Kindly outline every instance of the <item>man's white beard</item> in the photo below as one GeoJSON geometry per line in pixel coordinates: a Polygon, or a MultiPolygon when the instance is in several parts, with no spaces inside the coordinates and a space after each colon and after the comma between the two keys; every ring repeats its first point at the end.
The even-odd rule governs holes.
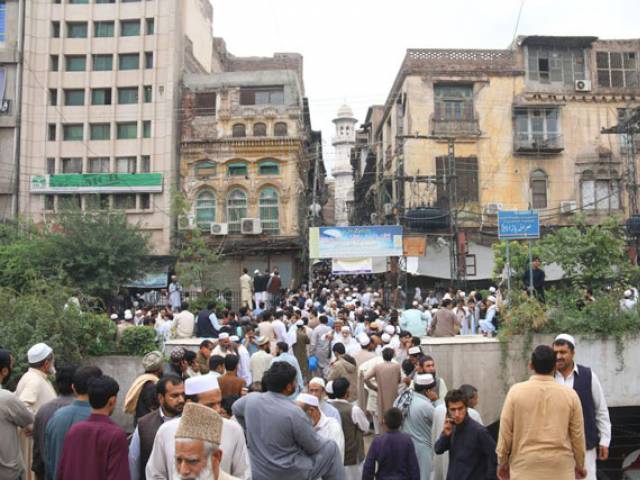
{"type": "Polygon", "coordinates": [[[181,476],[178,472],[174,465],[173,479],[176,480],[217,480],[212,470],[210,462],[211,459],[209,458],[206,466],[202,471],[197,477],[191,476],[181,476]]]}

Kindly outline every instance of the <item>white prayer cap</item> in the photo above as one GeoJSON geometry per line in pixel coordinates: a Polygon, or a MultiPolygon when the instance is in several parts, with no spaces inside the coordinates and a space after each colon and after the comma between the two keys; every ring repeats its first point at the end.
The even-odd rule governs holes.
{"type": "Polygon", "coordinates": [[[381,295],[377,292],[373,292],[375,293],[373,294],[375,297],[379,297],[381,295]]]}
{"type": "Polygon", "coordinates": [[[630,298],[632,295],[632,291],[628,289],[624,291],[624,297],[626,298],[630,298]]]}
{"type": "Polygon", "coordinates": [[[394,326],[392,325],[388,325],[384,327],[384,332],[390,335],[396,334],[395,333],[396,331],[394,326]]]}
{"type": "Polygon", "coordinates": [[[361,346],[364,347],[368,346],[370,344],[370,340],[369,336],[365,333],[362,333],[358,335],[357,339],[361,346]]]}
{"type": "Polygon", "coordinates": [[[216,377],[211,375],[204,375],[198,376],[187,378],[184,383],[185,391],[185,395],[197,395],[206,392],[219,389],[218,381],[216,377]]]}
{"type": "Polygon", "coordinates": [[[350,333],[351,331],[350,327],[348,326],[344,326],[341,328],[341,332],[344,333],[350,333]]]}
{"type": "Polygon", "coordinates": [[[409,349],[408,351],[409,355],[418,355],[422,352],[421,351],[420,347],[416,346],[414,346],[410,348],[409,349]]]}
{"type": "Polygon", "coordinates": [[[416,307],[419,305],[419,302],[417,301],[413,301],[412,304],[415,308],[416,307]]]}
{"type": "Polygon", "coordinates": [[[417,385],[426,386],[430,386],[435,384],[435,380],[432,374],[418,374],[415,378],[415,384],[417,385]]]}
{"type": "Polygon", "coordinates": [[[116,320],[118,319],[118,315],[114,313],[114,315],[113,313],[110,317],[111,320],[116,320]]]}
{"type": "Polygon", "coordinates": [[[302,319],[298,320],[295,324],[295,325],[300,327],[304,326],[304,321],[302,319]]]}
{"type": "Polygon", "coordinates": [[[315,377],[310,380],[309,385],[316,384],[314,385],[319,385],[324,389],[326,386],[325,380],[320,377],[315,377]]]}
{"type": "Polygon", "coordinates": [[[350,302],[354,299],[350,296],[346,298],[347,303],[348,302],[350,302]]]}
{"type": "Polygon", "coordinates": [[[317,397],[313,395],[306,393],[301,393],[296,397],[296,401],[304,404],[318,408],[319,408],[319,401],[317,397]]]}
{"type": "Polygon", "coordinates": [[[358,288],[356,287],[354,287],[353,290],[354,292],[358,292],[358,288]]]}
{"type": "Polygon", "coordinates": [[[381,339],[383,342],[384,343],[389,343],[391,339],[391,336],[389,334],[385,333],[383,335],[382,333],[381,339]]]}
{"type": "Polygon", "coordinates": [[[347,292],[351,290],[347,287],[345,288],[344,289],[345,292],[347,292]]]}
{"type": "Polygon", "coordinates": [[[233,335],[229,337],[230,341],[235,342],[239,342],[240,340],[240,339],[237,335],[233,335]]]}
{"type": "Polygon", "coordinates": [[[27,353],[28,363],[33,364],[38,363],[46,359],[53,351],[51,347],[44,343],[39,343],[34,345],[29,349],[27,353]]]}
{"type": "Polygon", "coordinates": [[[256,275],[260,274],[260,272],[257,268],[254,272],[254,275],[256,275]]]}
{"type": "Polygon", "coordinates": [[[230,337],[228,333],[224,332],[223,332],[219,334],[218,339],[220,340],[224,340],[229,338],[230,337]]]}
{"type": "Polygon", "coordinates": [[[131,310],[128,309],[124,311],[124,319],[127,320],[131,320],[133,317],[131,310]]]}
{"type": "Polygon", "coordinates": [[[493,296],[489,296],[487,299],[487,301],[494,303],[496,303],[496,298],[493,296]]]}
{"type": "Polygon", "coordinates": [[[443,300],[451,300],[451,297],[449,293],[447,293],[443,296],[443,300]]]}
{"type": "Polygon", "coordinates": [[[331,394],[333,394],[333,381],[329,381],[326,385],[325,389],[326,393],[331,394]]]}
{"type": "Polygon", "coordinates": [[[489,292],[491,293],[495,293],[496,292],[496,288],[492,286],[489,288],[489,292]]]}
{"type": "Polygon", "coordinates": [[[576,343],[574,337],[568,334],[563,333],[563,334],[558,335],[555,339],[555,341],[564,341],[570,343],[575,349],[576,343]]]}
{"type": "Polygon", "coordinates": [[[466,297],[466,293],[464,291],[460,291],[459,294],[459,296],[463,298],[466,297]]]}

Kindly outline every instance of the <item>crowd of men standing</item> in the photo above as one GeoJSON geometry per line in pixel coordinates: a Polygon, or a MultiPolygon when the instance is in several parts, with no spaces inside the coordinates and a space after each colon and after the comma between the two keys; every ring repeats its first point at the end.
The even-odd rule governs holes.
{"type": "MultiPolygon", "coordinates": [[[[172,350],[167,360],[160,351],[150,352],[142,360],[143,373],[127,388],[124,405],[116,405],[120,385],[95,366],[65,366],[56,371],[54,352],[44,343],[32,346],[28,353],[29,371],[20,379],[15,394],[0,389],[0,479],[78,479],[208,479],[223,480],[374,479],[445,480],[571,478],[595,478],[596,458],[607,459],[611,427],[602,387],[594,371],[573,361],[577,342],[568,334],[559,335],[552,346],[538,346],[531,355],[532,378],[511,387],[503,408],[497,444],[484,426],[478,410],[478,386],[467,384],[449,388],[436,367],[436,360],[422,351],[421,338],[429,333],[442,336],[472,333],[474,316],[469,313],[468,296],[479,302],[487,299],[453,292],[434,306],[429,299],[415,299],[412,308],[399,312],[382,303],[383,293],[365,285],[321,283],[313,292],[302,290],[283,293],[281,280],[275,293],[268,292],[279,273],[266,273],[265,296],[255,290],[255,278],[242,295],[244,304],[238,313],[210,308],[191,314],[179,295],[173,296],[171,329],[155,328],[163,339],[166,333],[202,337],[197,352],[179,347],[172,350]],[[109,418],[118,407],[131,414],[134,428],[130,436],[109,418]],[[372,440],[368,450],[364,447],[367,435],[372,440]],[[48,381],[55,374],[55,387],[48,381]]],[[[0,349],[0,383],[6,383],[14,363],[11,353],[0,349]]],[[[493,305],[500,304],[492,291],[493,305]]]]}

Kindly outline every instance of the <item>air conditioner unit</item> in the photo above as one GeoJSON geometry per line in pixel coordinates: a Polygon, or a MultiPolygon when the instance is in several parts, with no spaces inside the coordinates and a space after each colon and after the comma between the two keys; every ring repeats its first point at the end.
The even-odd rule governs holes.
{"type": "Polygon", "coordinates": [[[484,214],[489,215],[497,215],[499,210],[503,210],[503,204],[501,203],[489,203],[485,205],[484,210],[484,214]]]}
{"type": "Polygon", "coordinates": [[[241,220],[241,233],[247,235],[254,235],[261,234],[262,232],[261,220],[254,218],[245,218],[241,220]]]}
{"type": "Polygon", "coordinates": [[[211,223],[210,227],[210,231],[211,235],[227,235],[228,233],[228,224],[226,223],[211,223]]]}
{"type": "Polygon", "coordinates": [[[195,215],[191,214],[185,215],[180,215],[178,219],[178,230],[192,230],[196,228],[195,215]]]}
{"type": "Polygon", "coordinates": [[[393,205],[390,203],[385,203],[383,206],[384,213],[387,217],[388,216],[392,215],[393,211],[393,205]]]}
{"type": "Polygon", "coordinates": [[[590,92],[592,89],[592,85],[590,80],[576,80],[575,83],[575,90],[579,92],[590,92]]]}
{"type": "Polygon", "coordinates": [[[575,201],[562,201],[560,205],[560,212],[563,214],[567,214],[575,212],[577,209],[577,205],[575,201]]]}

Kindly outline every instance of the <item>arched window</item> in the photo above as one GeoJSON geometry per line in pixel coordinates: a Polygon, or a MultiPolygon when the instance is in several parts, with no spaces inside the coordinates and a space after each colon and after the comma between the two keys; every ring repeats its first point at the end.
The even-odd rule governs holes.
{"type": "Polygon", "coordinates": [[[595,175],[592,170],[587,170],[582,173],[581,180],[581,201],[583,210],[594,210],[603,211],[618,210],[621,208],[620,199],[620,179],[617,171],[613,170],[601,169],[595,175]]]}
{"type": "Polygon", "coordinates": [[[246,126],[243,124],[234,124],[232,128],[232,137],[237,138],[247,137],[246,136],[246,126]]]}
{"type": "Polygon", "coordinates": [[[277,191],[271,187],[267,187],[260,191],[259,198],[259,204],[260,216],[263,233],[273,235],[277,235],[280,233],[279,224],[279,203],[277,191]]]}
{"type": "Polygon", "coordinates": [[[267,127],[265,123],[255,123],[253,127],[253,136],[256,137],[262,137],[267,136],[267,127]]]}
{"type": "Polygon", "coordinates": [[[287,136],[288,134],[288,127],[287,123],[283,122],[279,122],[275,124],[274,129],[274,136],[287,136]]]}
{"type": "Polygon", "coordinates": [[[211,177],[216,175],[216,169],[217,167],[215,162],[206,159],[196,163],[195,168],[195,173],[196,177],[203,178],[211,177]]]}
{"type": "Polygon", "coordinates": [[[228,176],[244,176],[248,175],[248,167],[246,162],[242,161],[235,161],[227,164],[227,170],[228,176]]]}
{"type": "Polygon", "coordinates": [[[258,171],[259,175],[280,175],[279,168],[279,163],[274,160],[263,160],[258,163],[258,171]]]}
{"type": "Polygon", "coordinates": [[[241,231],[241,220],[247,217],[247,195],[242,189],[234,189],[229,194],[227,200],[227,221],[230,234],[239,234],[241,231]]]}
{"type": "Polygon", "coordinates": [[[210,190],[203,190],[196,196],[195,208],[196,222],[199,228],[204,230],[210,228],[210,224],[215,222],[216,218],[216,197],[214,192],[210,190]]]}
{"type": "Polygon", "coordinates": [[[532,207],[534,209],[542,209],[547,208],[547,176],[545,172],[541,170],[536,170],[531,173],[530,180],[532,207]]]}

